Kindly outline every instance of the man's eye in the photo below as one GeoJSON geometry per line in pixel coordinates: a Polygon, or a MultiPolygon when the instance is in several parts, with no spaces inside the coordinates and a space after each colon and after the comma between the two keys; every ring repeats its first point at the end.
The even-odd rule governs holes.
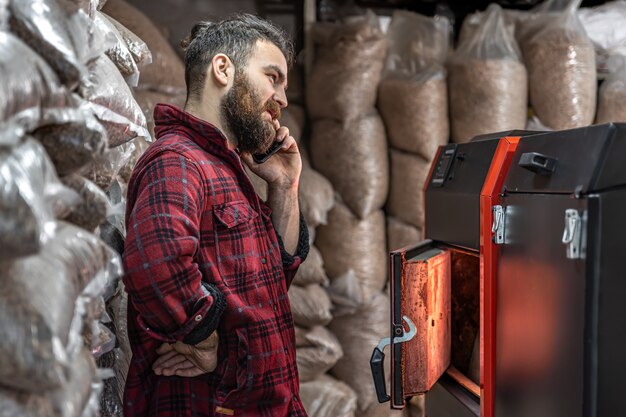
{"type": "Polygon", "coordinates": [[[271,78],[272,83],[276,83],[277,79],[277,77],[275,75],[271,74],[269,76],[270,80],[271,78]]]}

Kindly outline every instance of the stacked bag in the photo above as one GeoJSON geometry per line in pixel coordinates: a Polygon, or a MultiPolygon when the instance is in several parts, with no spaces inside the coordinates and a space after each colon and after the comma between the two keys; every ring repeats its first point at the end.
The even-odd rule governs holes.
{"type": "MultiPolygon", "coordinates": [[[[301,378],[301,397],[310,417],[390,416],[403,413],[391,411],[388,405],[378,405],[368,362],[373,348],[389,331],[389,298],[383,291],[386,284],[386,242],[384,206],[389,188],[389,166],[385,126],[376,106],[388,43],[374,14],[369,13],[363,16],[348,18],[342,23],[318,23],[312,28],[316,47],[316,57],[306,88],[307,112],[312,123],[310,149],[313,166],[330,181],[335,192],[335,201],[324,222],[316,230],[315,245],[319,250],[329,282],[327,290],[332,302],[332,319],[325,333],[334,334],[343,355],[339,357],[326,375],[318,375],[315,379],[301,378]]],[[[296,343],[304,347],[311,343],[309,339],[318,337],[319,329],[314,328],[297,338],[296,343]]],[[[298,307],[292,298],[294,314],[298,307]]]]}
{"type": "MultiPolygon", "coordinates": [[[[98,236],[123,236],[122,219],[125,202],[118,181],[119,171],[126,168],[138,141],[150,140],[144,115],[128,87],[138,82],[139,67],[148,61],[150,53],[144,43],[98,10],[100,3],[96,0],[0,0],[0,63],[3,79],[0,95],[0,233],[3,249],[0,259],[0,280],[6,289],[0,292],[0,353],[4,359],[0,375],[0,417],[41,416],[66,417],[99,415],[100,395],[112,373],[96,366],[118,343],[107,308],[122,274],[120,255],[98,236]]],[[[114,412],[101,414],[121,416],[121,396],[116,392],[102,401],[114,412]]]]}

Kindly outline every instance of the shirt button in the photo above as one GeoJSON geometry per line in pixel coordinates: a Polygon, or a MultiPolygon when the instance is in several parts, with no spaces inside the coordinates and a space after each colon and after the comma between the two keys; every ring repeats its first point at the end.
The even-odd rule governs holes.
{"type": "Polygon", "coordinates": [[[195,321],[201,321],[203,317],[201,316],[203,315],[198,314],[195,318],[194,317],[195,321]]]}
{"type": "Polygon", "coordinates": [[[284,351],[286,353],[288,353],[288,348],[285,348],[284,351]]]}
{"type": "Polygon", "coordinates": [[[274,304],[273,306],[273,310],[276,311],[277,311],[278,307],[277,309],[277,304],[274,304]]]}
{"type": "Polygon", "coordinates": [[[261,260],[262,264],[266,264],[267,260],[266,262],[266,258],[262,258],[261,260]]]}

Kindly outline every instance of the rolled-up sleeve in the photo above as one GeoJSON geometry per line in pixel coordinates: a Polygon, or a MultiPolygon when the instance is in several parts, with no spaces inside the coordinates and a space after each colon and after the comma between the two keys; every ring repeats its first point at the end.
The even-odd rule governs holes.
{"type": "Polygon", "coordinates": [[[300,213],[299,228],[299,240],[294,254],[293,255],[286,251],[281,236],[276,232],[280,249],[283,267],[287,283],[287,287],[289,287],[300,265],[305,261],[309,251],[309,235],[307,226],[302,213],[300,213]]]}
{"type": "Polygon", "coordinates": [[[192,161],[177,153],[167,151],[160,154],[145,166],[137,178],[139,191],[131,211],[127,218],[127,234],[124,253],[125,276],[123,280],[131,303],[138,313],[138,326],[155,339],[167,342],[182,341],[189,344],[195,344],[205,339],[216,329],[225,307],[225,297],[215,286],[204,281],[198,265],[193,259],[198,250],[200,239],[200,218],[203,207],[203,185],[201,173],[192,161]]]}

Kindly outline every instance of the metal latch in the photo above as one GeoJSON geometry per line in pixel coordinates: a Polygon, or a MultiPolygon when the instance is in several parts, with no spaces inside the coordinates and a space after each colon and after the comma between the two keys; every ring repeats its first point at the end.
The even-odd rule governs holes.
{"type": "Polygon", "coordinates": [[[566,246],[566,255],[567,259],[584,259],[586,250],[586,211],[581,218],[577,209],[566,209],[565,214],[565,228],[563,234],[562,241],[566,246]]]}
{"type": "Polygon", "coordinates": [[[494,205],[492,208],[493,218],[492,229],[492,233],[494,233],[493,240],[495,244],[504,244],[505,226],[505,213],[504,208],[500,205],[494,205]]]}
{"type": "Polygon", "coordinates": [[[393,345],[406,342],[412,339],[416,334],[416,327],[412,321],[407,316],[403,316],[404,321],[409,325],[409,331],[402,329],[400,336],[383,338],[374,350],[371,357],[370,362],[371,369],[377,395],[378,401],[382,403],[389,401],[390,397],[386,391],[386,384],[384,374],[383,362],[385,357],[384,352],[385,347],[391,344],[393,345]]]}

